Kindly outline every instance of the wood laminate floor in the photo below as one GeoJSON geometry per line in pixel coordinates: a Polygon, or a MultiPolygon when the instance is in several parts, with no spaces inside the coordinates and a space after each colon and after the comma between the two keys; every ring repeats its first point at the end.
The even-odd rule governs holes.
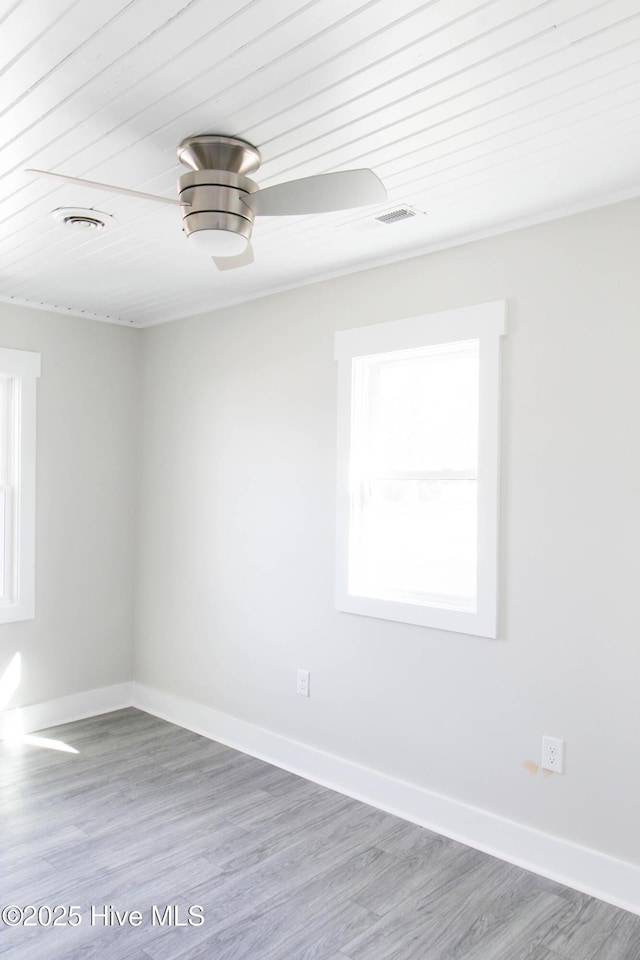
{"type": "MultiPolygon", "coordinates": [[[[0,950],[3,960],[601,960],[640,960],[640,918],[507,864],[131,708],[41,733],[78,753],[62,752],[44,743],[0,744],[1,827],[0,906],[46,908],[21,914],[26,924],[12,927],[0,921],[0,950]]],[[[4,917],[10,921],[20,914],[9,911],[4,917]]]]}

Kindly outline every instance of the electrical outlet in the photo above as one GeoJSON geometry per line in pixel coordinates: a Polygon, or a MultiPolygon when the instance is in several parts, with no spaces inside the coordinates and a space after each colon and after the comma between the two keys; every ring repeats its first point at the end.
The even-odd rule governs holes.
{"type": "Polygon", "coordinates": [[[564,741],[559,739],[544,735],[542,739],[542,768],[560,774],[564,773],[564,741]]]}
{"type": "Polygon", "coordinates": [[[309,687],[310,675],[308,670],[298,669],[297,674],[297,693],[302,696],[309,697],[309,687]]]}

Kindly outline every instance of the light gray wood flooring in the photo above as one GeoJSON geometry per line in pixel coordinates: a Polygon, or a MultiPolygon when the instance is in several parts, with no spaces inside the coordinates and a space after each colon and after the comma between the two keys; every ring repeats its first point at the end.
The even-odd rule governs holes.
{"type": "Polygon", "coordinates": [[[36,744],[0,744],[0,906],[76,907],[80,925],[50,925],[47,909],[29,918],[40,925],[0,926],[0,953],[4,960],[598,960],[640,960],[640,918],[478,852],[131,708],[41,733],[78,751],[65,753],[36,744]],[[130,925],[131,911],[140,911],[140,925],[130,925]]]}

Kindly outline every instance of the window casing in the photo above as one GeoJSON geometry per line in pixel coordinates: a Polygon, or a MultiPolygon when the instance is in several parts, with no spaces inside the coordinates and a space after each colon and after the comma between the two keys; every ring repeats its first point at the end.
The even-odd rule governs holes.
{"type": "Polygon", "coordinates": [[[35,471],[36,449],[36,380],[40,373],[40,355],[32,352],[0,348],[0,624],[34,618],[35,584],[35,471]]]}
{"type": "Polygon", "coordinates": [[[338,610],[489,637],[497,636],[497,568],[500,338],[507,328],[504,301],[342,331],[336,334],[336,358],[339,363],[337,564],[336,594],[338,610]]]}

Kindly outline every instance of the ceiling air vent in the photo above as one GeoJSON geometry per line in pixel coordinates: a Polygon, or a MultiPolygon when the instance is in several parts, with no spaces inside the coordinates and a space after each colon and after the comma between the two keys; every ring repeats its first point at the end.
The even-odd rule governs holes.
{"type": "Polygon", "coordinates": [[[102,231],[113,223],[113,217],[106,213],[91,208],[87,209],[83,208],[58,208],[51,213],[55,219],[67,228],[79,231],[96,233],[102,231]]]}
{"type": "Polygon", "coordinates": [[[386,224],[392,223],[410,218],[416,216],[416,211],[406,207],[402,207],[376,217],[374,219],[381,223],[386,224]]]}
{"type": "Polygon", "coordinates": [[[398,235],[402,234],[405,229],[414,236],[418,234],[424,228],[425,212],[409,204],[405,203],[377,213],[378,214],[369,213],[349,222],[338,224],[337,229],[355,232],[381,231],[386,229],[387,225],[401,222],[405,222],[405,228],[399,229],[398,235]]]}
{"type": "Polygon", "coordinates": [[[64,218],[63,222],[65,226],[73,228],[90,229],[90,230],[99,231],[105,228],[104,222],[96,218],[92,217],[74,215],[70,215],[64,218]]]}

